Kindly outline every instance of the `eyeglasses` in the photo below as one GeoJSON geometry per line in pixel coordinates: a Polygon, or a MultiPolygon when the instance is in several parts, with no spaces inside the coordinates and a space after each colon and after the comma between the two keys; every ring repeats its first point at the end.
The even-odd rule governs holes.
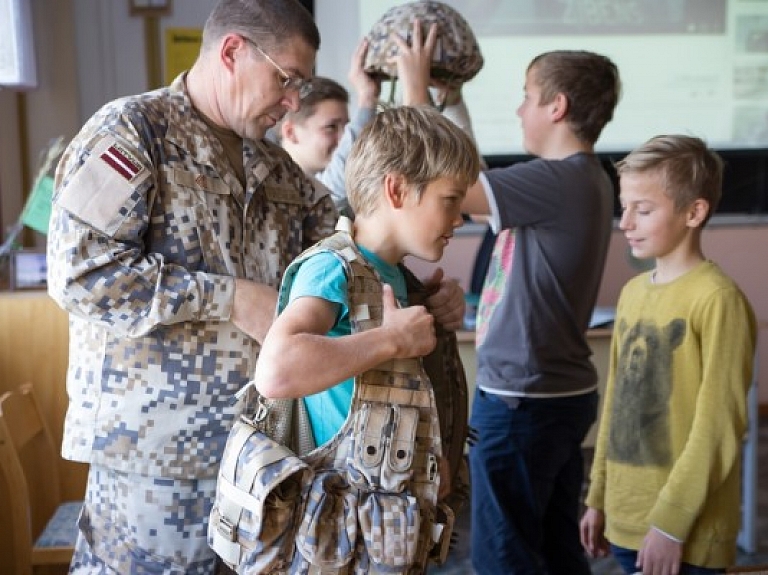
{"type": "Polygon", "coordinates": [[[263,57],[276,69],[281,78],[280,83],[282,89],[286,91],[297,91],[300,99],[303,99],[312,92],[312,85],[310,80],[295,76],[291,76],[266,53],[252,40],[246,36],[242,36],[244,40],[254,47],[259,53],[263,57]]]}

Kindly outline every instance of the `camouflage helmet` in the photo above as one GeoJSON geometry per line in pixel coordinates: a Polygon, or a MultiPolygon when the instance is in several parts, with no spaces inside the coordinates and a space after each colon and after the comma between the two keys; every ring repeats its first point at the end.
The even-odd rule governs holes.
{"type": "Polygon", "coordinates": [[[482,68],[484,61],[474,33],[464,18],[454,9],[444,3],[432,0],[419,0],[391,8],[373,25],[367,36],[369,46],[364,66],[365,71],[380,79],[395,79],[397,75],[396,65],[392,60],[398,50],[398,46],[391,38],[393,31],[409,42],[414,19],[419,19],[425,33],[434,22],[438,25],[438,37],[433,56],[431,76],[450,86],[457,87],[474,77],[482,68]]]}

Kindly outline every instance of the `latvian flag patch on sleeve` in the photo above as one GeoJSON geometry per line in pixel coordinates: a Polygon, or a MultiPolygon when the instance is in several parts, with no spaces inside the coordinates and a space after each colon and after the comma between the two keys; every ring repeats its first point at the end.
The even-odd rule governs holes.
{"type": "Polygon", "coordinates": [[[134,156],[123,147],[116,143],[112,143],[100,156],[101,159],[124,178],[130,182],[144,171],[144,167],[136,160],[134,156]]]}

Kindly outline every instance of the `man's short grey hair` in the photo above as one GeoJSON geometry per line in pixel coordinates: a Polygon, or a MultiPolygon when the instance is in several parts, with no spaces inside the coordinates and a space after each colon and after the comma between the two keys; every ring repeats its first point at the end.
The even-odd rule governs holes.
{"type": "Polygon", "coordinates": [[[207,19],[204,27],[201,51],[209,49],[228,33],[235,33],[243,35],[259,45],[262,49],[268,52],[276,49],[280,43],[293,38],[301,38],[311,47],[317,51],[320,45],[320,34],[312,16],[309,11],[296,0],[219,0],[207,19]]]}

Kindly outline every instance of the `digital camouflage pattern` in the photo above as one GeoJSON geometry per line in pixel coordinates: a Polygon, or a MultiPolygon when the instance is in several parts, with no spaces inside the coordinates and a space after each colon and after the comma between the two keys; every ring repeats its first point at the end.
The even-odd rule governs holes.
{"type": "Polygon", "coordinates": [[[305,249],[333,232],[337,214],[325,190],[318,191],[279,145],[246,140],[243,149],[247,185],[244,189],[228,162],[223,147],[193,108],[180,78],[169,87],[107,104],[87,123],[65,151],[57,173],[48,243],[49,294],[70,314],[70,359],[67,380],[69,399],[63,445],[64,457],[131,473],[174,478],[215,477],[226,438],[237,411],[230,398],[250,380],[258,353],[258,344],[229,321],[236,277],[277,287],[288,264],[305,249]]]}
{"type": "Polygon", "coordinates": [[[458,87],[475,76],[482,68],[484,61],[474,33],[463,17],[453,8],[443,3],[432,0],[419,0],[394,7],[387,11],[372,27],[367,36],[369,45],[364,66],[365,71],[384,80],[397,78],[396,64],[391,60],[397,55],[398,47],[392,38],[393,32],[409,42],[414,20],[419,19],[425,35],[432,23],[438,24],[438,39],[433,55],[431,76],[450,87],[458,87]]]}
{"type": "Polygon", "coordinates": [[[216,556],[207,544],[205,536],[216,483],[215,478],[200,480],[186,480],[149,477],[138,474],[124,474],[99,466],[93,466],[89,469],[84,502],[78,522],[79,533],[68,575],[91,575],[98,573],[129,575],[147,574],[147,564],[152,564],[156,575],[213,575],[216,564],[216,556]],[[158,529],[158,520],[171,529],[158,529]]]}
{"type": "MultiPolygon", "coordinates": [[[[459,353],[456,332],[445,329],[440,323],[435,323],[437,343],[435,349],[421,360],[433,387],[440,423],[443,456],[449,461],[451,491],[444,502],[457,514],[464,504],[468,502],[470,493],[468,464],[464,452],[467,443],[468,431],[468,393],[465,370],[459,353]]],[[[409,269],[402,265],[401,269],[405,277],[410,305],[425,305],[426,298],[430,295],[427,289],[409,269]]]]}
{"type": "Polygon", "coordinates": [[[169,87],[108,103],[92,117],[69,145],[58,166],[48,239],[48,293],[70,314],[70,353],[67,377],[68,404],[62,450],[66,459],[89,463],[105,482],[111,476],[115,490],[137,478],[147,478],[148,488],[131,490],[118,500],[99,482],[86,495],[88,510],[82,536],[101,538],[88,547],[123,574],[135,572],[124,568],[118,544],[129,530],[136,538],[132,557],[141,559],[140,552],[155,553],[154,562],[167,558],[177,573],[214,560],[201,518],[212,503],[216,477],[228,434],[243,405],[232,403],[232,396],[250,380],[258,354],[258,344],[229,321],[236,277],[277,287],[289,262],[314,243],[332,233],[338,215],[326,191],[316,188],[280,146],[247,140],[242,144],[246,184],[242,186],[219,141],[192,105],[181,77],[169,87]],[[172,486],[177,498],[171,503],[150,492],[154,483],[172,486]],[[140,517],[153,517],[152,527],[138,534],[140,517]],[[190,500],[196,508],[184,511],[190,500]]]}
{"type": "MultiPolygon", "coordinates": [[[[442,509],[445,521],[437,521],[438,460],[441,455],[440,427],[432,387],[419,359],[391,360],[356,377],[352,404],[347,419],[332,441],[305,454],[294,452],[270,437],[268,432],[277,428],[272,420],[283,418],[286,404],[260,398],[261,407],[251,419],[243,417],[235,425],[226,448],[209,527],[209,538],[212,548],[238,573],[409,574],[423,573],[429,558],[444,560],[451,534],[453,515],[449,509],[442,509]]],[[[349,305],[352,327],[355,332],[381,325],[382,316],[381,280],[357,249],[349,233],[340,232],[303,254],[287,272],[280,292],[280,304],[286,303],[293,274],[302,260],[322,250],[335,254],[345,267],[349,281],[349,305]]]]}

